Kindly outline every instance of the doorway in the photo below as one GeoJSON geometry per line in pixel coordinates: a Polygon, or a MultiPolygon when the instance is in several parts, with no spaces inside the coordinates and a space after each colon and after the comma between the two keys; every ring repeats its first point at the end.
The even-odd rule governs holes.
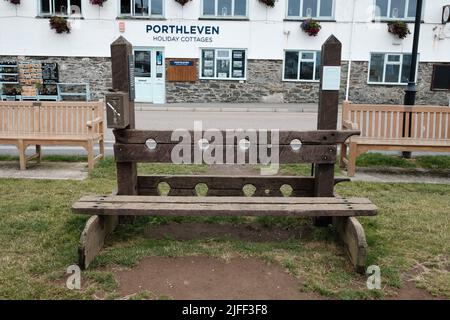
{"type": "Polygon", "coordinates": [[[140,102],[153,103],[158,104],[165,103],[165,64],[164,49],[160,48],[134,48],[135,70],[135,101],[140,102]]]}

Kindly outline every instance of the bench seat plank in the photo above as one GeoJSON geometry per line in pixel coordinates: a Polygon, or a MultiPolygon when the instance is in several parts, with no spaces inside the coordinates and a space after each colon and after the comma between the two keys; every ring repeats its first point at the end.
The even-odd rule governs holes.
{"type": "Polygon", "coordinates": [[[361,198],[326,198],[308,197],[296,198],[278,197],[274,198],[244,197],[171,197],[149,196],[113,196],[103,197],[87,196],[82,198],[72,206],[73,213],[104,215],[145,215],[196,216],[214,216],[218,215],[229,216],[258,216],[262,215],[277,216],[368,216],[377,214],[377,207],[367,199],[361,198]]]}
{"type": "Polygon", "coordinates": [[[409,138],[384,138],[362,137],[353,137],[349,139],[351,143],[352,142],[363,145],[380,145],[392,146],[390,145],[399,146],[413,146],[436,147],[434,146],[450,147],[450,139],[431,139],[409,138]]]}
{"type": "Polygon", "coordinates": [[[0,140],[13,140],[36,141],[56,141],[54,140],[63,141],[85,141],[91,139],[97,139],[102,136],[99,134],[82,134],[84,135],[76,134],[40,133],[34,134],[21,133],[4,132],[0,132],[0,140]]]}

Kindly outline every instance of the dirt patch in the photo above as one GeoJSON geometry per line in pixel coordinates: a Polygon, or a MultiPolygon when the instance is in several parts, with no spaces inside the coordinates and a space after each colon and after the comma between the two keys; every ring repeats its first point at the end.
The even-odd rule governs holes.
{"type": "Polygon", "coordinates": [[[299,291],[300,284],[299,280],[290,275],[277,264],[269,264],[259,259],[251,258],[252,259],[233,258],[228,261],[207,257],[179,257],[175,258],[159,257],[149,257],[144,259],[133,269],[113,271],[119,283],[119,293],[122,297],[141,292],[145,290],[157,296],[167,296],[173,299],[285,299],[295,300],[320,299],[318,295],[311,293],[303,293],[299,291]]]}
{"type": "Polygon", "coordinates": [[[413,281],[405,281],[403,287],[397,291],[395,296],[389,298],[389,300],[445,300],[445,298],[443,297],[435,297],[425,290],[417,288],[414,283],[413,281]]]}
{"type": "Polygon", "coordinates": [[[311,239],[313,230],[309,225],[294,228],[286,229],[279,227],[265,227],[257,223],[236,225],[228,224],[206,223],[181,223],[171,222],[167,224],[155,226],[148,226],[144,231],[144,236],[149,238],[160,239],[169,238],[177,240],[187,240],[211,238],[224,237],[229,237],[233,239],[256,242],[270,242],[285,241],[291,239],[311,239]]]}

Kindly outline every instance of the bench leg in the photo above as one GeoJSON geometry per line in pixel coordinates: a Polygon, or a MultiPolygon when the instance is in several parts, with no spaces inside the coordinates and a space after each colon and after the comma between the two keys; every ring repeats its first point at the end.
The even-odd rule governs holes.
{"type": "Polygon", "coordinates": [[[36,149],[35,147],[36,153],[36,159],[37,163],[40,163],[42,159],[41,145],[36,145],[36,149]]]}
{"type": "Polygon", "coordinates": [[[23,140],[19,140],[18,143],[19,160],[20,166],[20,170],[26,170],[26,146],[23,140]]]}
{"type": "Polygon", "coordinates": [[[346,159],[347,155],[347,146],[345,143],[341,144],[340,155],[340,164],[339,162],[340,168],[344,168],[346,167],[344,159],[346,159]]]}
{"type": "Polygon", "coordinates": [[[366,258],[367,244],[363,227],[362,226],[355,217],[333,217],[333,223],[344,245],[346,251],[353,266],[358,273],[363,274],[365,273],[366,258]]]}
{"type": "Polygon", "coordinates": [[[94,168],[95,163],[93,145],[93,141],[91,140],[90,139],[87,143],[86,148],[88,156],[88,168],[89,172],[93,170],[94,168]]]}
{"type": "Polygon", "coordinates": [[[355,143],[350,143],[349,150],[349,155],[347,169],[347,175],[350,177],[354,177],[354,176],[356,172],[356,160],[358,153],[358,149],[357,151],[358,145],[355,143]]]}
{"type": "Polygon", "coordinates": [[[81,269],[85,270],[98,254],[102,248],[107,235],[113,232],[116,227],[118,223],[118,216],[102,216],[94,215],[89,218],[81,235],[78,251],[79,255],[79,265],[81,269]]]}
{"type": "Polygon", "coordinates": [[[105,158],[104,143],[104,138],[101,138],[101,140],[99,140],[99,151],[101,156],[100,159],[104,159],[105,158]]]}

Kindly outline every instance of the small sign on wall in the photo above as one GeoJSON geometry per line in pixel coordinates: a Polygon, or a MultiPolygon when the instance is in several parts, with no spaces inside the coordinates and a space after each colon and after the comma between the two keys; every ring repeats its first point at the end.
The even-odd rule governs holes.
{"type": "Polygon", "coordinates": [[[322,85],[322,90],[329,91],[338,91],[340,88],[341,71],[341,67],[339,66],[324,66],[323,68],[322,85]]]}
{"type": "Polygon", "coordinates": [[[182,59],[167,59],[169,63],[167,67],[167,81],[172,82],[193,82],[197,81],[198,77],[198,73],[196,59],[186,59],[180,58],[182,59]]]}

